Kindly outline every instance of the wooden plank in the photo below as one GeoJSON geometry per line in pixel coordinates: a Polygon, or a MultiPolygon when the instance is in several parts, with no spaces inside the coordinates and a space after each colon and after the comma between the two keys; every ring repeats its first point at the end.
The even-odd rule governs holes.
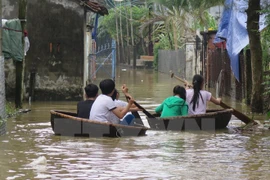
{"type": "Polygon", "coordinates": [[[146,61],[153,61],[154,60],[154,56],[151,56],[143,55],[139,57],[141,58],[139,59],[142,59],[146,61]]]}

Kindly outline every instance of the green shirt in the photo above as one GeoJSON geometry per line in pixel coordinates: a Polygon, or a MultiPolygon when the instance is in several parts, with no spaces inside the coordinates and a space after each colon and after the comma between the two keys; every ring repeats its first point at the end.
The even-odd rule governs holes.
{"type": "Polygon", "coordinates": [[[159,117],[166,117],[177,116],[181,116],[188,115],[188,104],[181,98],[177,96],[173,96],[166,98],[161,105],[156,108],[155,111],[157,113],[161,113],[161,116],[159,117]]]}

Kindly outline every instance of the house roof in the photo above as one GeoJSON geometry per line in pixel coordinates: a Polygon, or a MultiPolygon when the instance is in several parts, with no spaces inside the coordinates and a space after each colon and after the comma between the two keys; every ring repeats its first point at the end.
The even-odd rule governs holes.
{"type": "Polygon", "coordinates": [[[107,15],[109,14],[107,8],[99,3],[93,0],[79,0],[81,5],[85,7],[89,10],[95,13],[102,15],[102,16],[107,15]]]}

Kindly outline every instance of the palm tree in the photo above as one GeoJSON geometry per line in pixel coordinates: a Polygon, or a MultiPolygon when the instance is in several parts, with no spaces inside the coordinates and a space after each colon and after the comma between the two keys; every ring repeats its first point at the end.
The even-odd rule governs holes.
{"type": "Polygon", "coordinates": [[[198,24],[202,27],[208,28],[209,18],[209,14],[207,11],[210,7],[222,4],[223,0],[200,0],[202,1],[194,0],[148,0],[147,2],[150,4],[155,3],[156,9],[151,15],[152,15],[150,19],[145,18],[142,26],[141,27],[141,32],[143,32],[147,26],[152,25],[154,26],[153,35],[160,40],[160,37],[164,38],[168,38],[170,49],[179,49],[184,43],[188,39],[193,38],[197,28],[198,24]],[[160,36],[161,33],[164,36],[160,36]]]}
{"type": "Polygon", "coordinates": [[[154,26],[153,31],[152,33],[155,39],[156,40],[160,40],[163,38],[167,38],[168,40],[170,50],[171,49],[179,49],[179,46],[184,43],[184,38],[186,34],[190,29],[188,18],[189,14],[187,10],[182,8],[182,4],[176,3],[173,1],[168,1],[168,2],[165,0],[164,2],[158,1],[154,2],[158,4],[155,5],[156,8],[155,11],[151,12],[151,14],[150,18],[146,17],[143,20],[144,23],[140,26],[141,32],[142,33],[149,25],[153,25],[154,26]],[[162,4],[165,3],[166,5],[162,4]]]}

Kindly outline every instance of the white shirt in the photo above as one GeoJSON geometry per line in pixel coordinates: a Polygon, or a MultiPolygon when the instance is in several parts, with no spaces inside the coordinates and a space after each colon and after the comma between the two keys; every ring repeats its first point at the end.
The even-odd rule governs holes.
{"type": "Polygon", "coordinates": [[[102,122],[106,122],[115,123],[112,121],[111,114],[112,113],[111,111],[116,108],[115,103],[110,96],[104,95],[105,94],[100,94],[96,99],[93,104],[91,109],[89,118],[90,120],[94,120],[102,122]]]}
{"type": "MultiPolygon", "coordinates": [[[[116,107],[125,107],[129,104],[127,102],[120,100],[115,99],[114,102],[116,107]]],[[[111,118],[114,124],[115,123],[119,123],[119,119],[120,120],[112,111],[111,113],[111,118]]],[[[121,120],[121,121],[129,114],[131,114],[131,112],[130,112],[126,113],[126,114],[121,120]]]]}
{"type": "Polygon", "coordinates": [[[188,114],[190,115],[197,114],[202,114],[206,113],[207,103],[207,101],[210,101],[211,97],[212,96],[210,92],[204,90],[200,90],[200,94],[202,95],[202,99],[200,95],[199,97],[199,102],[198,107],[196,104],[195,109],[195,111],[193,111],[193,103],[191,103],[192,98],[194,93],[194,90],[193,89],[189,89],[187,90],[186,91],[186,100],[189,106],[188,114]]]}

